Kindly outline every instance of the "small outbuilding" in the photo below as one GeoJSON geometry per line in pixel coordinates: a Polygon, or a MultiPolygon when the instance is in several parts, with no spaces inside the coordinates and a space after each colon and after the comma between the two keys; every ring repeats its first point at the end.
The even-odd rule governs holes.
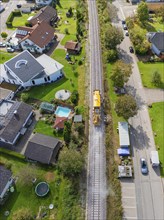
{"type": "Polygon", "coordinates": [[[67,41],[65,45],[65,47],[68,53],[71,54],[79,54],[81,49],[81,44],[79,42],[67,41]]]}
{"type": "Polygon", "coordinates": [[[53,164],[56,162],[58,153],[62,145],[60,141],[57,139],[52,137],[37,133],[38,134],[34,134],[34,135],[30,140],[27,145],[27,147],[24,154],[27,159],[30,160],[39,162],[43,164],[49,164],[47,165],[53,164]]]}
{"type": "Polygon", "coordinates": [[[64,129],[64,124],[66,120],[67,122],[67,118],[65,117],[56,117],[56,119],[53,127],[57,130],[61,130],[64,129]]]}
{"type": "Polygon", "coordinates": [[[132,167],[130,166],[118,166],[118,176],[119,178],[124,177],[129,178],[127,177],[132,177],[132,167]]]}
{"type": "Polygon", "coordinates": [[[46,102],[42,102],[40,106],[40,111],[44,113],[54,113],[54,105],[46,102]]]}
{"type": "Polygon", "coordinates": [[[82,115],[75,115],[74,118],[74,122],[76,123],[80,122],[78,123],[82,122],[82,115]]]}
{"type": "Polygon", "coordinates": [[[120,147],[128,147],[130,146],[129,133],[128,123],[126,122],[118,122],[119,139],[120,143],[120,147]]]}

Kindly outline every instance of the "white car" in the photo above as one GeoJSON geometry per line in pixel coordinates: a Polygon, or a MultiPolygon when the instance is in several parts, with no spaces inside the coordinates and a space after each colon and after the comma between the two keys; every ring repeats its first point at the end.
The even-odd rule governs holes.
{"type": "Polygon", "coordinates": [[[2,42],[0,42],[0,47],[6,47],[6,44],[2,42]]]}
{"type": "Polygon", "coordinates": [[[125,32],[125,36],[129,36],[129,33],[127,29],[125,32]]]}
{"type": "Polygon", "coordinates": [[[14,52],[14,49],[10,47],[7,47],[7,52],[12,52],[10,53],[14,52]]]}

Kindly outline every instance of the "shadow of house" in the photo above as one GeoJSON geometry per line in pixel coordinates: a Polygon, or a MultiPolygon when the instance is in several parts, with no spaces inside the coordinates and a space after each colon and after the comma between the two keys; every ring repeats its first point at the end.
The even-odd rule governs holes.
{"type": "Polygon", "coordinates": [[[37,133],[38,134],[34,134],[34,136],[30,139],[26,149],[24,156],[28,159],[26,160],[38,162],[44,164],[50,165],[51,164],[55,164],[57,157],[59,151],[62,146],[61,142],[58,139],[48,136],[37,133]]]}

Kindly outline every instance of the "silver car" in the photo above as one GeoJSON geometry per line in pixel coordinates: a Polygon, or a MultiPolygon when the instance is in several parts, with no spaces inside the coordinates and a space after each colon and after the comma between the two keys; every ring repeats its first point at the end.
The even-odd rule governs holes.
{"type": "Polygon", "coordinates": [[[140,161],[141,170],[142,174],[148,174],[148,168],[147,163],[145,158],[141,158],[140,161]]]}

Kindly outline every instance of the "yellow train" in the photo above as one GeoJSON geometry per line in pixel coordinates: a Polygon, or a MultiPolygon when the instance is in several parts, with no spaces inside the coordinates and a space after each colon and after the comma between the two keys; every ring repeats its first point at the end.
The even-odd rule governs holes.
{"type": "Polygon", "coordinates": [[[98,90],[94,90],[93,93],[93,123],[96,125],[100,125],[101,119],[101,98],[100,91],[98,90]]]}

